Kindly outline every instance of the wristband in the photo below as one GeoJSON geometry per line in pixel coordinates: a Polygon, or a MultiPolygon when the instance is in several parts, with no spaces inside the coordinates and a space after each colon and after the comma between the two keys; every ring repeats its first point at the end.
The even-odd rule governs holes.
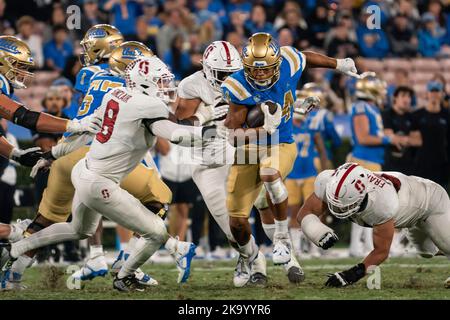
{"type": "Polygon", "coordinates": [[[390,138],[392,137],[387,136],[383,136],[382,139],[382,145],[387,145],[391,144],[392,139],[390,138]]]}

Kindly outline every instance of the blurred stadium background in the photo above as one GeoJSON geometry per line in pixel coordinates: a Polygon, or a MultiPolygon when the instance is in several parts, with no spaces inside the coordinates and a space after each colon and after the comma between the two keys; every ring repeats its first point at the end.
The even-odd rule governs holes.
{"type": "MultiPolygon", "coordinates": [[[[359,71],[374,71],[388,83],[387,95],[384,102],[386,111],[392,106],[392,96],[397,86],[407,86],[414,90],[411,111],[421,108],[427,103],[428,85],[431,80],[442,84],[442,108],[448,112],[450,101],[448,82],[450,78],[450,1],[428,0],[371,1],[351,0],[330,1],[322,0],[253,0],[90,0],[68,1],[34,0],[0,0],[0,35],[16,35],[28,43],[34,56],[37,67],[34,78],[28,89],[15,91],[16,99],[37,110],[43,110],[45,99],[53,97],[64,98],[61,113],[70,118],[76,113],[80,97],[73,89],[74,78],[81,67],[78,57],[80,50],[79,41],[90,26],[100,23],[113,23],[124,35],[126,40],[137,40],[147,45],[171,67],[178,81],[199,69],[202,51],[214,40],[226,39],[240,50],[248,37],[255,32],[268,32],[278,39],[280,45],[291,45],[301,50],[311,49],[338,58],[351,57],[355,59],[359,71]],[[371,4],[379,7],[380,29],[368,29],[366,21],[372,17],[366,10],[371,4]],[[80,28],[71,30],[67,26],[74,12],[72,5],[77,5],[81,9],[80,28]]],[[[318,70],[306,70],[301,84],[314,81],[326,88],[329,111],[334,115],[333,123],[343,143],[332,151],[333,166],[340,165],[351,150],[351,136],[349,110],[353,100],[354,80],[330,71],[318,70]]],[[[223,247],[226,242],[219,230],[207,216],[199,195],[187,206],[190,211],[188,238],[196,238],[205,253],[205,257],[226,257],[229,253],[214,249],[223,247]]],[[[46,177],[37,182],[30,179],[28,169],[16,167],[17,178],[2,177],[2,183],[15,188],[13,218],[33,218],[46,177]]],[[[2,121],[22,147],[42,143],[43,136],[35,137],[27,130],[2,121]]],[[[112,250],[120,248],[120,244],[113,225],[107,223],[103,243],[112,250]]],[[[350,242],[349,223],[334,223],[343,247],[350,242]]],[[[81,259],[84,255],[77,244],[62,249],[66,260],[81,259]]],[[[258,215],[253,215],[254,232],[260,244],[270,245],[258,223],[258,215]]],[[[449,170],[443,182],[448,183],[449,170]]]]}

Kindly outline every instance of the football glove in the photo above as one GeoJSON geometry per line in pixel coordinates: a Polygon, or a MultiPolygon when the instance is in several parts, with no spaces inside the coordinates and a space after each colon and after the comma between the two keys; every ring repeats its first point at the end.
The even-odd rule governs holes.
{"type": "Polygon", "coordinates": [[[264,122],[263,129],[269,133],[269,134],[273,134],[276,130],[281,122],[282,114],[282,108],[278,105],[274,114],[270,113],[269,107],[266,103],[262,103],[261,105],[261,109],[264,114],[264,122]]]}
{"type": "Polygon", "coordinates": [[[329,277],[324,286],[331,287],[344,287],[352,284],[356,282],[365,276],[365,264],[361,263],[347,270],[328,275],[329,277]]]}
{"type": "Polygon", "coordinates": [[[358,78],[362,77],[357,73],[357,71],[354,60],[350,58],[346,58],[344,59],[337,59],[337,61],[336,70],[337,70],[344,74],[353,77],[358,78]]]}
{"type": "Polygon", "coordinates": [[[10,155],[10,159],[19,163],[20,165],[25,166],[31,167],[35,165],[40,158],[42,157],[43,153],[40,147],[32,147],[34,148],[30,148],[23,150],[16,148],[13,149],[10,155]]]}
{"type": "Polygon", "coordinates": [[[319,247],[326,250],[332,247],[339,239],[337,235],[333,232],[327,232],[319,241],[319,247]]]}

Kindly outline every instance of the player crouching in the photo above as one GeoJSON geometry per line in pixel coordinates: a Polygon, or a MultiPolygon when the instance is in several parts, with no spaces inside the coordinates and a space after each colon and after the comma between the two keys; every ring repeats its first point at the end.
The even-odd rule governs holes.
{"type": "MultiPolygon", "coordinates": [[[[362,262],[347,270],[335,273],[328,278],[325,285],[332,287],[344,287],[356,282],[365,276],[369,267],[379,265],[388,257],[393,236],[396,228],[408,228],[410,239],[416,246],[420,254],[424,257],[431,257],[437,255],[439,251],[450,258],[450,199],[445,190],[439,185],[429,180],[413,176],[407,176],[398,172],[372,172],[355,163],[347,163],[334,170],[326,170],[319,174],[315,181],[314,192],[299,211],[297,218],[306,236],[318,246],[327,249],[334,245],[338,239],[334,231],[320,222],[319,218],[327,209],[336,217],[341,219],[348,218],[353,222],[360,225],[373,228],[373,242],[374,248],[362,262]]],[[[446,288],[450,286],[450,277],[446,281],[446,288]]]]}

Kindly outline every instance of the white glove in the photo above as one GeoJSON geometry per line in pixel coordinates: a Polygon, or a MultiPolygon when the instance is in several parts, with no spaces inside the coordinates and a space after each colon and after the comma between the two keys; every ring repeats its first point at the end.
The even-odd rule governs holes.
{"type": "Polygon", "coordinates": [[[337,63],[336,70],[340,71],[340,72],[352,77],[359,78],[360,78],[360,75],[356,72],[358,72],[356,68],[354,60],[350,58],[346,58],[344,59],[337,59],[337,63]]]}
{"type": "Polygon", "coordinates": [[[281,122],[281,120],[282,112],[281,107],[278,103],[275,113],[272,115],[269,110],[269,106],[265,103],[261,103],[261,110],[263,111],[264,115],[264,122],[263,129],[269,133],[269,134],[273,134],[274,133],[281,122]]]}
{"type": "Polygon", "coordinates": [[[213,112],[213,120],[216,120],[221,118],[227,114],[229,110],[229,105],[227,104],[223,104],[225,105],[221,105],[214,107],[213,112]]]}
{"type": "Polygon", "coordinates": [[[102,117],[99,113],[95,112],[94,113],[88,116],[81,119],[82,120],[74,119],[69,121],[66,131],[72,133],[80,133],[87,132],[94,133],[94,134],[100,131],[102,124],[102,117]]]}
{"type": "Polygon", "coordinates": [[[33,167],[30,173],[30,177],[32,178],[36,178],[35,177],[40,170],[48,170],[50,167],[53,161],[42,158],[41,159],[37,161],[37,162],[33,167]]]}
{"type": "Polygon", "coordinates": [[[215,109],[213,105],[207,105],[203,102],[201,102],[198,107],[196,112],[194,115],[199,121],[199,125],[201,126],[206,123],[214,119],[214,109],[215,109]]]}
{"type": "Polygon", "coordinates": [[[320,101],[319,97],[315,96],[311,96],[304,99],[302,100],[304,101],[297,100],[294,104],[294,113],[300,114],[301,115],[305,115],[314,109],[312,108],[319,107],[320,103],[320,101]]]}

